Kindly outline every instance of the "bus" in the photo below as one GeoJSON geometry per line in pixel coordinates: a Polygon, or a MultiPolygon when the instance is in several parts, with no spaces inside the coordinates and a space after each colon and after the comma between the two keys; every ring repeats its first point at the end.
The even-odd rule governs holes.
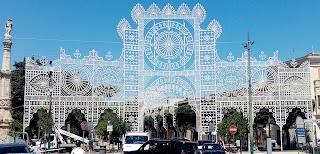
{"type": "Polygon", "coordinates": [[[150,139],[150,133],[146,132],[130,132],[126,133],[124,138],[123,141],[123,152],[127,152],[134,151],[138,150],[142,145],[150,139]]]}

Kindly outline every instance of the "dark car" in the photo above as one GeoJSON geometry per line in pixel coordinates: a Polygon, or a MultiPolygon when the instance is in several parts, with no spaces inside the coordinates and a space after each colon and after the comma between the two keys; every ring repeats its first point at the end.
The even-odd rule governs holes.
{"type": "Polygon", "coordinates": [[[204,144],[203,144],[201,152],[203,153],[201,154],[225,154],[225,151],[221,145],[216,143],[206,143],[204,144]]]}
{"type": "Polygon", "coordinates": [[[13,143],[9,143],[11,144],[0,144],[0,152],[3,153],[19,153],[21,154],[26,153],[31,153],[29,148],[25,145],[27,144],[13,143]]]}
{"type": "Polygon", "coordinates": [[[200,150],[197,147],[197,146],[196,142],[189,141],[185,140],[169,139],[152,139],[143,144],[137,151],[125,152],[125,154],[200,154],[200,150]]]}
{"type": "Polygon", "coordinates": [[[200,149],[201,151],[203,144],[208,143],[214,143],[214,141],[210,140],[198,140],[197,143],[198,149],[200,149]]]}

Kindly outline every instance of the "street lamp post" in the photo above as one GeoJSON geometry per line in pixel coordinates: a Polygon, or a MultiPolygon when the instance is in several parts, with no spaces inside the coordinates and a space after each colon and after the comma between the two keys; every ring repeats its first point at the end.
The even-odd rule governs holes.
{"type": "Polygon", "coordinates": [[[253,122],[252,101],[252,91],[251,74],[251,63],[250,50],[250,46],[254,44],[254,42],[250,42],[249,36],[249,32],[248,34],[248,41],[247,43],[243,43],[244,48],[248,50],[247,51],[248,55],[247,54],[248,62],[247,68],[248,84],[248,89],[249,101],[248,99],[249,107],[249,119],[250,137],[250,154],[252,154],[254,153],[253,135],[253,122]]]}
{"type": "MultiPolygon", "coordinates": [[[[49,91],[49,120],[51,120],[51,114],[52,98],[52,90],[53,92],[52,78],[53,72],[52,61],[50,61],[50,65],[49,78],[49,88],[50,86],[49,91]]],[[[48,150],[50,150],[50,145],[51,147],[50,142],[51,142],[50,139],[50,134],[51,134],[50,132],[52,128],[51,127],[48,131],[48,140],[47,138],[48,144],[48,150]]],[[[49,151],[48,153],[50,153],[49,151]]]]}
{"type": "Polygon", "coordinates": [[[271,128],[270,124],[271,126],[271,120],[269,115],[268,120],[268,132],[269,136],[268,134],[269,138],[271,138],[271,130],[270,132],[271,128]]]}

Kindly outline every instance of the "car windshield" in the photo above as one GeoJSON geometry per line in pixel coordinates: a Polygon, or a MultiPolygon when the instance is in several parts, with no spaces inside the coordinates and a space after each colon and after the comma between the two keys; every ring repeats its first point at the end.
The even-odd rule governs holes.
{"type": "Polygon", "coordinates": [[[142,144],[148,141],[148,136],[126,136],[125,139],[125,144],[142,144]]]}
{"type": "Polygon", "coordinates": [[[13,146],[11,147],[1,147],[0,150],[2,153],[30,153],[29,149],[25,146],[13,146]]]}
{"type": "Polygon", "coordinates": [[[205,150],[222,150],[222,147],[218,144],[204,144],[202,149],[205,150]]]}
{"type": "Polygon", "coordinates": [[[198,146],[201,146],[206,143],[212,143],[212,141],[208,140],[201,140],[197,142],[198,146]]]}

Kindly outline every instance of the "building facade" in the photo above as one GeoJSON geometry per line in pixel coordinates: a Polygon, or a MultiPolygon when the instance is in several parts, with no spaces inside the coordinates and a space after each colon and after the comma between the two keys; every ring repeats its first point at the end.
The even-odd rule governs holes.
{"type": "MultiPolygon", "coordinates": [[[[311,94],[314,104],[314,112],[315,120],[316,118],[318,122],[320,118],[320,52],[312,52],[302,57],[297,58],[296,57],[295,62],[299,65],[306,61],[309,61],[310,76],[310,80],[311,94]]],[[[288,61],[287,64],[288,64],[292,61],[288,61]]]]}

